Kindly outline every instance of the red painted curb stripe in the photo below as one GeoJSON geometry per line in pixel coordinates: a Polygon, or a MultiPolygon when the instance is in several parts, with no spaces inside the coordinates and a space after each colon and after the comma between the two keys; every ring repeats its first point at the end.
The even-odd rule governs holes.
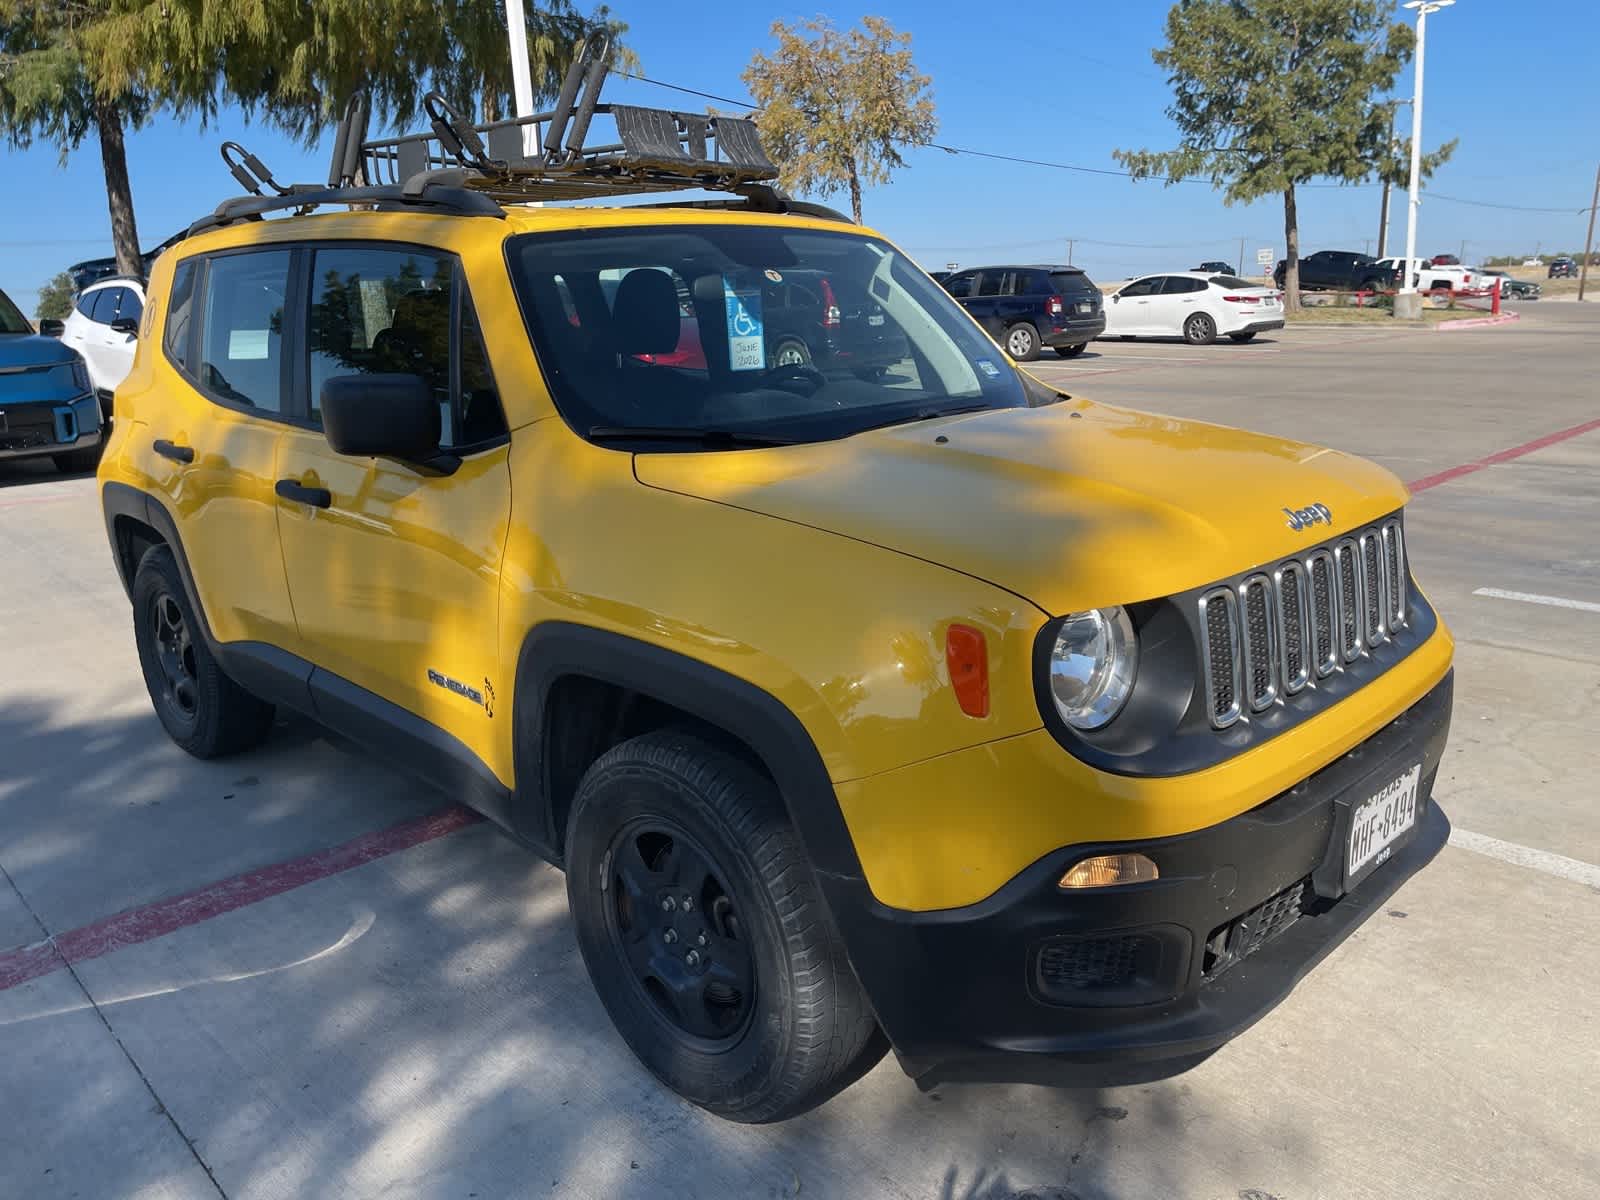
{"type": "Polygon", "coordinates": [[[1497,452],[1474,462],[1454,467],[1406,484],[1412,493],[1416,493],[1481,470],[1493,465],[1511,460],[1594,430],[1600,430],[1600,418],[1571,428],[1553,433],[1519,446],[1497,452]]]}
{"type": "Polygon", "coordinates": [[[96,921],[41,943],[0,955],[0,992],[72,964],[136,945],[433,840],[478,822],[482,818],[466,808],[453,805],[401,824],[367,834],[311,855],[263,867],[96,921]]]}

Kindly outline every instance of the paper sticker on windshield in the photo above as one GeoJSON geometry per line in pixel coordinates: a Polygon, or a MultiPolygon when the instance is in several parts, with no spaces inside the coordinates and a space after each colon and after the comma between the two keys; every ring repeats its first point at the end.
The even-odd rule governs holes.
{"type": "Polygon", "coordinates": [[[729,352],[729,366],[732,371],[764,370],[766,366],[761,307],[761,294],[759,288],[735,290],[725,275],[724,286],[729,352]]]}
{"type": "Polygon", "coordinates": [[[977,359],[977,366],[986,374],[991,377],[998,377],[1000,373],[999,369],[990,360],[984,359],[977,359]]]}

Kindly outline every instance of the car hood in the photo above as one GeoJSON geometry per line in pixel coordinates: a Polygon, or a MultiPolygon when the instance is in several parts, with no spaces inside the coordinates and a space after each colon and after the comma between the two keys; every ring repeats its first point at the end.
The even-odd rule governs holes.
{"type": "Polygon", "coordinates": [[[72,362],[77,356],[76,352],[55,338],[32,334],[0,334],[0,369],[41,366],[72,362]]]}
{"type": "Polygon", "coordinates": [[[640,483],[816,527],[940,564],[998,585],[1055,614],[1173,594],[1289,554],[1401,507],[1407,495],[1403,484],[1384,468],[1342,452],[1235,429],[1074,400],[1035,409],[1006,409],[896,426],[826,443],[745,451],[640,454],[635,461],[640,483]],[[1291,510],[1314,510],[1314,524],[1291,516],[1291,510]]]}

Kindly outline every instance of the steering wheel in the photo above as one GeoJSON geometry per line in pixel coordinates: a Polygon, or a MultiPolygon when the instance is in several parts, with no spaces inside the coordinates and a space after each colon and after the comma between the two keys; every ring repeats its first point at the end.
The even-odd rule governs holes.
{"type": "Polygon", "coordinates": [[[813,392],[826,385],[826,377],[819,371],[808,364],[788,363],[773,367],[765,373],[765,381],[774,386],[782,387],[785,381],[799,380],[811,383],[813,392]]]}

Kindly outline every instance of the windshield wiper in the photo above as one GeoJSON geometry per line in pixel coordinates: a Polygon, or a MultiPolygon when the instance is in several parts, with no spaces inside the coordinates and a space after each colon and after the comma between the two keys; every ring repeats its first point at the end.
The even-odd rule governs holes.
{"type": "Polygon", "coordinates": [[[629,440],[691,442],[710,448],[737,447],[773,447],[799,444],[797,439],[762,434],[720,429],[706,429],[686,427],[608,426],[596,426],[589,429],[587,435],[590,440],[598,442],[629,440]]]}
{"type": "Polygon", "coordinates": [[[903,424],[931,420],[956,415],[988,410],[994,407],[986,402],[967,405],[942,408],[925,408],[906,415],[902,415],[860,427],[854,432],[860,432],[903,424]]]}

